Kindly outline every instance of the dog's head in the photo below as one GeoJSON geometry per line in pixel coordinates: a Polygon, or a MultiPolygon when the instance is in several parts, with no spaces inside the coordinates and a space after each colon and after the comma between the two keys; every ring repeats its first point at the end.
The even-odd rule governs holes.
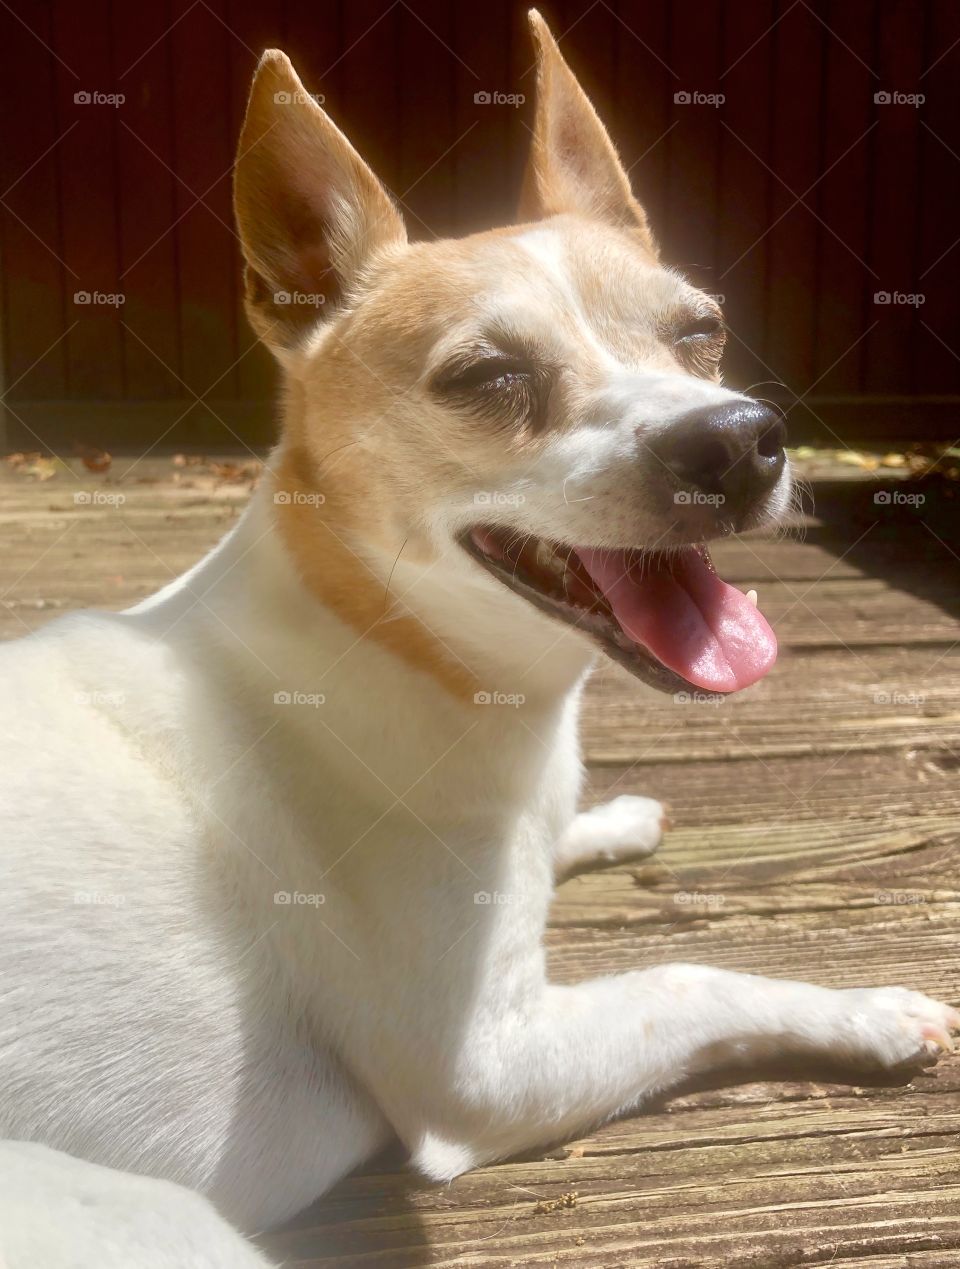
{"type": "Polygon", "coordinates": [[[752,683],[770,667],[777,653],[774,635],[749,599],[715,575],[705,544],[709,539],[779,518],[790,498],[783,423],[770,408],[721,387],[719,369],[725,329],[717,303],[660,262],[653,237],[610,139],[538,13],[530,16],[538,55],[538,92],[534,132],[517,225],[456,240],[408,243],[402,217],[378,180],[301,84],[284,54],[267,52],[256,73],[236,168],[236,212],[247,263],[247,308],[253,325],[286,369],[288,402],[278,492],[295,552],[321,524],[331,551],[349,546],[354,577],[339,577],[339,605],[360,626],[371,611],[357,606],[369,570],[383,599],[382,562],[403,554],[425,564],[454,555],[468,595],[496,598],[519,617],[527,604],[578,629],[640,676],[660,687],[732,691],[752,683]]]}

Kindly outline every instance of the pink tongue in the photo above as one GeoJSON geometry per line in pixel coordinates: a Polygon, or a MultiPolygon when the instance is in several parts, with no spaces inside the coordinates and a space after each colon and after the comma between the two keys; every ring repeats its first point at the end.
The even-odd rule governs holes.
{"type": "Polygon", "coordinates": [[[576,551],[595,584],[602,592],[625,633],[665,665],[692,684],[707,691],[729,693],[753,684],[771,668],[777,656],[777,640],[768,623],[743,593],[719,579],[695,549],[689,548],[667,568],[653,566],[648,558],[641,563],[624,551],[580,549],[576,551]]]}

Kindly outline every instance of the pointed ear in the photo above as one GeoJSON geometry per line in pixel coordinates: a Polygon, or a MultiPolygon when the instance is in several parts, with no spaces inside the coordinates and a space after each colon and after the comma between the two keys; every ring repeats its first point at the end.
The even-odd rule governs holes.
{"type": "Polygon", "coordinates": [[[533,220],[567,212],[577,213],[640,232],[646,246],[656,254],[656,246],[643,210],[632,194],[629,181],[608,134],[569,66],[541,15],[534,8],[528,15],[537,58],[537,100],[532,144],[523,183],[520,206],[520,219],[533,220]]]}
{"type": "Polygon", "coordinates": [[[289,349],[348,293],[372,255],[382,248],[405,243],[406,235],[402,218],[380,182],[302,84],[287,56],[271,49],[262,56],[254,78],[235,164],[234,209],[245,260],[246,310],[256,332],[279,356],[289,349]]]}

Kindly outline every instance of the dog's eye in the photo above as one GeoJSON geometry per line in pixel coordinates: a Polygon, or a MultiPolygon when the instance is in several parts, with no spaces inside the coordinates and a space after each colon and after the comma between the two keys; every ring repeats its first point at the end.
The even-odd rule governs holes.
{"type": "Polygon", "coordinates": [[[432,385],[433,392],[447,404],[462,412],[484,416],[496,423],[509,426],[539,429],[543,423],[549,384],[549,374],[546,368],[525,359],[497,355],[484,356],[450,365],[435,378],[432,385]]]}
{"type": "Polygon", "coordinates": [[[538,430],[544,426],[554,368],[541,356],[520,346],[513,351],[488,345],[463,351],[433,377],[430,388],[433,395],[460,413],[482,416],[495,424],[509,427],[538,430]]]}
{"type": "Polygon", "coordinates": [[[500,357],[491,357],[475,361],[465,366],[450,368],[439,377],[436,385],[441,391],[462,393],[478,390],[490,391],[511,388],[530,378],[530,367],[524,363],[500,357]]]}
{"type": "Polygon", "coordinates": [[[714,315],[709,314],[687,319],[676,329],[674,338],[676,343],[705,339],[714,339],[723,333],[723,325],[720,319],[714,315]]]}
{"type": "Polygon", "coordinates": [[[725,331],[723,323],[719,316],[709,313],[698,315],[690,315],[676,323],[671,333],[674,350],[680,362],[688,372],[705,377],[710,377],[716,374],[725,341],[725,331]]]}

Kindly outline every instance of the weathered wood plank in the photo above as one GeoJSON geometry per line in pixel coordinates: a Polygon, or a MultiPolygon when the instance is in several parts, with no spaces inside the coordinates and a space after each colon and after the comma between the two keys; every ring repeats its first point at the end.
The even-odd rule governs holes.
{"type": "Polygon", "coordinates": [[[846,1252],[957,1248],[956,1210],[960,1191],[955,1166],[956,1113],[925,1106],[918,1095],[908,1114],[872,1113],[865,1099],[838,1107],[749,1102],[712,1113],[692,1106],[687,1113],[665,1110],[641,1117],[630,1141],[618,1140],[616,1153],[595,1152],[589,1141],[577,1143],[563,1157],[511,1163],[476,1171],[441,1189],[388,1174],[353,1178],[299,1219],[294,1230],[264,1240],[287,1264],[434,1265],[772,1265],[826,1262],[846,1252]],[[430,1240],[429,1258],[415,1259],[425,1234],[430,1240]]]}
{"type": "Polygon", "coordinates": [[[597,765],[654,764],[718,760],[768,762],[771,758],[832,754],[839,758],[850,750],[868,752],[957,743],[960,720],[960,645],[951,649],[900,647],[849,650],[839,645],[812,657],[787,647],[771,674],[746,692],[731,698],[681,693],[676,697],[653,693],[625,672],[605,665],[592,678],[583,711],[583,740],[587,761],[597,765]]]}
{"type": "Polygon", "coordinates": [[[690,919],[660,924],[630,924],[631,903],[628,898],[622,902],[623,920],[606,926],[573,924],[547,931],[549,968],[556,981],[569,981],[662,963],[665,959],[706,963],[769,976],[800,977],[832,987],[905,984],[960,1004],[960,916],[956,902],[885,906],[877,905],[820,911],[802,911],[768,916],[748,914],[690,919]]]}
{"type": "Polygon", "coordinates": [[[955,810],[957,803],[956,782],[960,756],[946,747],[937,735],[923,734],[917,746],[856,754],[856,770],[835,754],[810,754],[741,764],[734,774],[724,757],[697,762],[695,775],[687,762],[634,762],[593,767],[588,773],[587,797],[591,803],[624,793],[654,795],[671,806],[674,822],[680,827],[809,819],[817,817],[863,819],[922,809],[928,812],[955,810]]]}

